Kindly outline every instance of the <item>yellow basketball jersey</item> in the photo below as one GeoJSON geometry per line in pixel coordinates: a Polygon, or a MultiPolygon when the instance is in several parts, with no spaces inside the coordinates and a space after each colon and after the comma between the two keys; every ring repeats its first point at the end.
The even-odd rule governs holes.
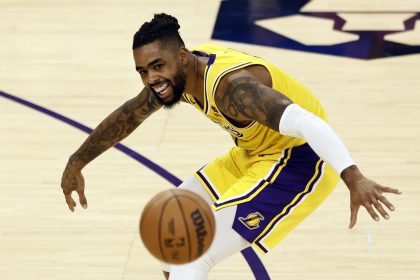
{"type": "Polygon", "coordinates": [[[212,44],[206,44],[193,49],[195,53],[210,56],[209,61],[205,70],[204,93],[204,103],[202,109],[189,93],[184,94],[185,99],[206,115],[207,117],[230,133],[237,146],[246,150],[250,155],[263,154],[275,154],[288,148],[304,144],[306,141],[303,139],[285,136],[257,122],[253,122],[245,127],[238,127],[229,122],[224,116],[216,105],[214,97],[218,85],[222,77],[228,73],[253,65],[262,65],[269,71],[272,81],[272,88],[280,92],[285,95],[295,103],[325,120],[326,120],[326,113],[318,100],[299,82],[292,78],[272,64],[261,58],[227,48],[212,44]]]}

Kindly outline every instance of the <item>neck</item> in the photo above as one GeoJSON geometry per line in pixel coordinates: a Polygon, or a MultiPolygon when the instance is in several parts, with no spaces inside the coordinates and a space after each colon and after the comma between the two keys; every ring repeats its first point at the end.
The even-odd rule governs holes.
{"type": "Polygon", "coordinates": [[[196,98],[202,99],[202,88],[204,73],[208,58],[204,57],[198,57],[192,53],[189,53],[189,62],[187,66],[187,76],[186,81],[185,92],[190,94],[196,98]]]}

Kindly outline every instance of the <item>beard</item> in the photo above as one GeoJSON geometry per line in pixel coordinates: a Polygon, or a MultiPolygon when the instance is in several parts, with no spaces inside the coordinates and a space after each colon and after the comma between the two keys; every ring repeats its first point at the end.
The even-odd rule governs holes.
{"type": "Polygon", "coordinates": [[[167,82],[172,86],[173,92],[173,97],[169,100],[166,101],[157,96],[159,103],[165,107],[163,108],[169,109],[173,108],[175,105],[179,103],[181,99],[185,89],[186,79],[186,74],[180,69],[179,68],[174,79],[174,84],[170,81],[167,82]]]}

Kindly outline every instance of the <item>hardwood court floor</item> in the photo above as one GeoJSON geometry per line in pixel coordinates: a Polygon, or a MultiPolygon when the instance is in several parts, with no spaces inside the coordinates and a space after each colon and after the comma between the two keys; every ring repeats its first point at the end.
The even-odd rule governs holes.
{"type": "MultiPolygon", "coordinates": [[[[365,173],[381,183],[402,189],[403,196],[388,196],[397,209],[389,221],[376,223],[361,209],[357,226],[352,230],[347,229],[349,218],[348,191],[341,183],[329,200],[268,255],[261,257],[272,279],[363,280],[420,279],[420,125],[420,54],[367,61],[228,42],[214,41],[219,43],[267,58],[306,84],[325,105],[332,125],[351,151],[354,158],[365,173]]],[[[137,225],[140,213],[147,200],[157,192],[172,187],[170,183],[136,161],[113,148],[87,167],[84,172],[90,209],[69,213],[60,189],[61,175],[68,157],[85,139],[86,133],[33,109],[0,97],[0,279],[162,279],[158,263],[146,252],[139,239],[137,225]]],[[[139,92],[142,85],[132,62],[131,37],[140,25],[156,12],[165,12],[175,15],[181,23],[181,33],[188,46],[209,42],[220,1],[179,0],[175,1],[109,0],[76,1],[64,0],[0,0],[0,90],[47,108],[92,128],[119,105],[139,92]]],[[[185,179],[196,169],[229,149],[233,145],[228,135],[187,105],[181,105],[172,111],[163,110],[155,114],[123,143],[150,159],[181,179],[185,179]]],[[[324,10],[328,7],[396,11],[420,11],[420,1],[331,1],[311,1],[311,9],[324,10]]],[[[210,275],[210,279],[254,279],[243,257],[239,254],[218,265],[210,275]]],[[[289,29],[303,30],[307,27],[294,24],[289,29]]]]}

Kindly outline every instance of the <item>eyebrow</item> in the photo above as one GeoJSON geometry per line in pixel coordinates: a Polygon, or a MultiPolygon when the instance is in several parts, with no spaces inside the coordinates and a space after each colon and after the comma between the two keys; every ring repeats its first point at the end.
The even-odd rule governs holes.
{"type": "MultiPolygon", "coordinates": [[[[147,68],[151,67],[153,65],[162,61],[164,61],[160,58],[156,58],[158,59],[155,59],[149,63],[148,64],[146,67],[147,68]]],[[[142,70],[146,68],[140,66],[136,66],[136,71],[142,70]]]]}

